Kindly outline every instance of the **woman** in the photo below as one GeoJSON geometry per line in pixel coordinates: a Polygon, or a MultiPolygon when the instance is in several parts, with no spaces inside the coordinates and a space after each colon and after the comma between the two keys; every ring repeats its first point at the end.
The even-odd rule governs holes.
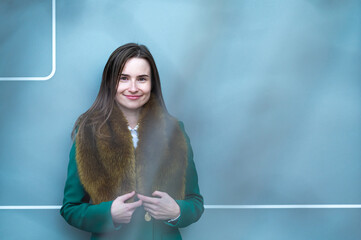
{"type": "Polygon", "coordinates": [[[71,152],[61,214],[70,225],[93,234],[91,239],[181,239],[178,228],[185,227],[199,219],[203,212],[203,199],[199,192],[198,181],[189,139],[184,130],[183,124],[168,114],[163,100],[158,72],[153,57],[145,46],[129,43],[118,48],[111,55],[104,69],[101,86],[97,97],[90,109],[80,116],[76,122],[72,134],[74,142],[71,152]]]}

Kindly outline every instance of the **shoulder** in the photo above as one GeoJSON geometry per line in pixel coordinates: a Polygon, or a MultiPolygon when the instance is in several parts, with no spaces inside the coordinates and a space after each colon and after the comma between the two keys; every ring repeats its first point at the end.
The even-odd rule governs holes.
{"type": "Polygon", "coordinates": [[[183,121],[177,120],[178,122],[179,127],[184,131],[185,131],[185,129],[183,121]]]}
{"type": "Polygon", "coordinates": [[[179,126],[182,131],[184,131],[184,125],[183,121],[180,120],[168,113],[164,114],[166,115],[166,118],[168,122],[170,122],[175,125],[179,126]]]}
{"type": "Polygon", "coordinates": [[[187,133],[186,132],[185,128],[184,123],[183,121],[177,120],[177,123],[181,132],[182,132],[185,138],[187,145],[190,146],[190,139],[187,133]]]}
{"type": "Polygon", "coordinates": [[[183,133],[186,139],[187,143],[189,143],[189,138],[185,130],[185,127],[183,122],[178,120],[178,125],[180,129],[183,133]]]}

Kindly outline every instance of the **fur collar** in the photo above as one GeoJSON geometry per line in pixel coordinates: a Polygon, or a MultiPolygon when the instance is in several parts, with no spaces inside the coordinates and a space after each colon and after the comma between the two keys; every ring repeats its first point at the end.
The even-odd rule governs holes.
{"type": "Polygon", "coordinates": [[[133,191],[149,196],[156,190],[167,192],[171,196],[175,199],[183,199],[185,188],[185,178],[187,163],[187,146],[184,135],[177,120],[166,113],[164,111],[153,95],[141,110],[139,123],[138,134],[139,139],[137,148],[134,150],[132,139],[127,122],[119,107],[115,103],[110,117],[106,123],[101,127],[101,132],[111,137],[103,139],[96,136],[92,133],[91,126],[87,125],[84,127],[83,131],[79,131],[76,137],[76,159],[80,180],[93,203],[97,204],[101,202],[114,200],[118,196],[133,191]]]}

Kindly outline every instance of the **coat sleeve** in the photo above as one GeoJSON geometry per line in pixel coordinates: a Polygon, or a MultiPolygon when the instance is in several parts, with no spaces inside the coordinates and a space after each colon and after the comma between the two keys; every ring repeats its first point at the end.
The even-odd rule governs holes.
{"type": "Polygon", "coordinates": [[[187,142],[188,148],[188,163],[186,173],[186,179],[185,200],[176,200],[176,201],[180,208],[180,216],[175,223],[170,223],[166,221],[165,222],[167,225],[179,228],[185,227],[195,222],[200,218],[204,211],[204,207],[203,198],[200,192],[198,184],[198,178],[196,169],[195,164],[193,160],[193,153],[189,138],[185,131],[183,123],[179,122],[180,127],[184,134],[187,142]]]}
{"type": "Polygon", "coordinates": [[[63,204],[60,210],[60,213],[69,224],[79,229],[94,233],[99,233],[112,231],[120,229],[121,225],[115,227],[113,223],[110,211],[112,201],[100,203],[96,205],[89,203],[89,196],[84,189],[80,181],[77,169],[77,166],[75,158],[76,157],[75,140],[70,152],[67,178],[64,190],[64,195],[63,204]]]}

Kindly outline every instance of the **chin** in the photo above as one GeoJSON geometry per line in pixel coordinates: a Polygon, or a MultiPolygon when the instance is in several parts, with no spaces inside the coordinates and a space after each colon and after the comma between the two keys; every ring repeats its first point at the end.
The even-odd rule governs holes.
{"type": "Polygon", "coordinates": [[[132,105],[128,106],[128,109],[133,110],[137,110],[141,109],[144,105],[145,104],[135,104],[137,105],[132,105]]]}

